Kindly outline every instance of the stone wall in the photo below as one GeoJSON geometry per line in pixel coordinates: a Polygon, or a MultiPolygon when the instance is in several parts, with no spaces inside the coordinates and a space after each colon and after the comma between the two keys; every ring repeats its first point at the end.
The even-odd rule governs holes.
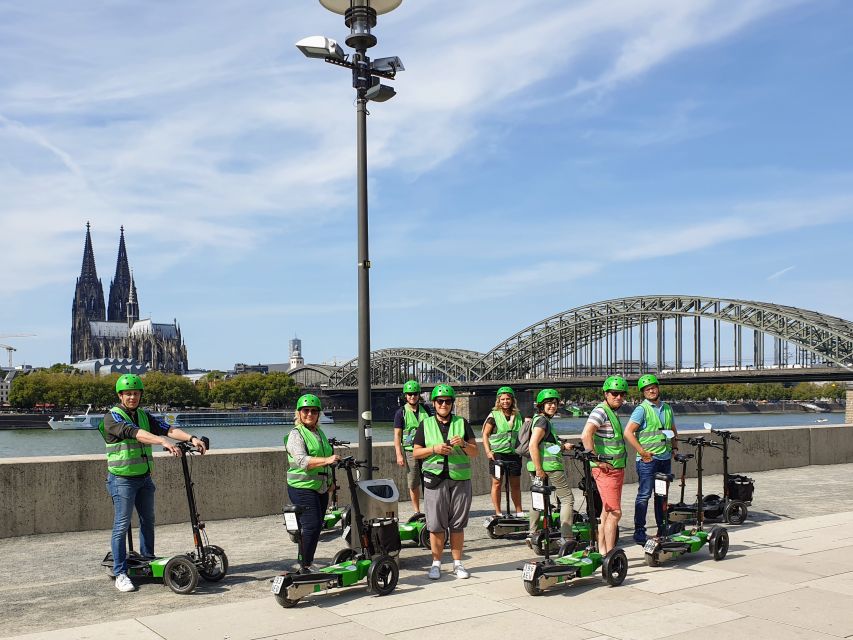
{"type": "MultiPolygon", "coordinates": [[[[0,538],[54,532],[107,529],[112,525],[112,506],[105,487],[106,466],[103,455],[0,459],[0,538]]],[[[190,458],[200,512],[208,520],[261,516],[279,513],[286,500],[284,485],[285,459],[283,448],[213,450],[203,457],[190,458]]],[[[765,428],[738,431],[744,442],[731,446],[731,472],[761,471],[819,464],[853,463],[853,429],[848,425],[822,425],[809,427],[765,428]]],[[[157,452],[154,477],[157,488],[157,519],[159,523],[183,522],[189,520],[179,459],[157,452]]],[[[373,476],[391,478],[401,490],[401,499],[407,499],[404,468],[396,466],[393,446],[389,444],[374,445],[374,464],[381,468],[373,476]]],[[[473,460],[474,494],[487,494],[490,485],[485,456],[473,460]]],[[[706,450],[704,466],[707,474],[721,473],[721,457],[718,451],[706,450]]],[[[633,465],[628,465],[626,482],[636,482],[633,465]]],[[[342,502],[349,502],[345,483],[342,477],[342,502]]],[[[529,486],[525,473],[523,486],[529,486]]]]}

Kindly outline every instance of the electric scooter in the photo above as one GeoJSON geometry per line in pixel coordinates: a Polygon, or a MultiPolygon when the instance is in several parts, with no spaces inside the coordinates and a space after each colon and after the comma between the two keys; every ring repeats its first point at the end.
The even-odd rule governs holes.
{"type": "MultiPolygon", "coordinates": [[[[545,589],[579,578],[590,577],[601,567],[603,579],[611,586],[621,585],[627,575],[628,563],[625,552],[619,548],[614,548],[604,555],[599,552],[597,535],[598,526],[592,490],[593,482],[590,462],[609,462],[613,456],[584,451],[579,443],[569,455],[584,463],[585,495],[587,518],[590,525],[590,539],[584,549],[577,550],[578,541],[568,541],[562,545],[555,560],[550,557],[550,545],[545,547],[545,558],[539,561],[526,563],[521,571],[525,589],[530,595],[537,596],[542,595],[545,589]]],[[[541,507],[546,513],[545,523],[550,522],[551,509],[550,498],[553,488],[548,484],[535,483],[531,489],[531,496],[534,507],[541,507]]],[[[549,453],[555,454],[559,451],[556,445],[549,448],[549,453]]]]}
{"type": "MultiPolygon", "coordinates": [[[[273,579],[271,591],[280,605],[286,608],[294,607],[305,596],[332,588],[344,588],[354,586],[362,580],[366,579],[368,593],[384,596],[392,592],[397,585],[399,574],[398,566],[392,555],[399,552],[400,546],[396,516],[365,519],[359,501],[357,484],[372,484],[380,497],[394,499],[394,514],[396,514],[396,488],[390,480],[365,481],[358,483],[353,473],[360,468],[366,468],[367,463],[347,456],[335,464],[346,472],[351,497],[350,524],[345,527],[343,536],[349,540],[352,533],[357,537],[358,550],[348,547],[336,553],[330,566],[314,571],[301,570],[284,572],[273,579]],[[355,532],[350,532],[352,525],[356,527],[355,532]]],[[[295,535],[298,542],[300,559],[302,555],[301,528],[298,515],[305,511],[303,507],[289,505],[284,508],[284,521],[288,533],[295,535]]]]}
{"type": "MultiPolygon", "coordinates": [[[[189,456],[196,452],[195,447],[187,442],[180,442],[175,445],[181,452],[181,462],[195,548],[185,554],[166,557],[147,558],[134,550],[131,529],[127,530],[127,554],[128,574],[129,578],[147,578],[160,579],[174,592],[181,595],[192,593],[196,588],[200,577],[209,582],[216,582],[222,580],[228,571],[228,559],[223,549],[209,543],[205,528],[205,524],[198,513],[188,460],[189,456]]],[[[113,574],[113,554],[109,551],[101,563],[110,577],[115,578],[113,574]]],[[[210,444],[208,437],[202,437],[205,447],[209,450],[210,444]]]]}
{"type": "Polygon", "coordinates": [[[723,495],[712,494],[704,497],[703,504],[706,519],[723,519],[727,524],[738,525],[742,524],[748,516],[748,510],[747,505],[751,505],[754,488],[754,480],[744,475],[729,474],[728,467],[728,444],[730,440],[741,442],[740,437],[727,430],[715,430],[710,423],[705,423],[703,427],[711,433],[721,438],[722,442],[723,470],[723,495]]]}
{"type": "Polygon", "coordinates": [[[523,539],[529,530],[529,517],[515,516],[510,509],[510,475],[509,471],[510,461],[494,459],[495,477],[499,480],[503,479],[506,504],[506,508],[503,513],[487,517],[483,524],[490,539],[523,539]]]}
{"type": "Polygon", "coordinates": [[[674,533],[682,531],[684,521],[693,521],[696,517],[696,511],[695,504],[688,505],[685,501],[686,470],[688,461],[694,458],[694,453],[686,454],[678,453],[673,456],[674,460],[681,464],[680,487],[680,498],[678,504],[667,504],[667,513],[669,525],[667,529],[668,533],[674,533]]]}
{"type": "MultiPolygon", "coordinates": [[[[668,501],[669,486],[674,477],[673,474],[658,473],[655,477],[654,493],[663,499],[663,529],[667,535],[648,538],[644,546],[645,561],[647,565],[653,567],[659,565],[664,555],[674,559],[684,554],[698,552],[706,543],[715,562],[725,558],[729,546],[729,538],[727,530],[722,527],[714,526],[708,531],[703,528],[704,516],[704,509],[694,510],[696,517],[696,526],[676,533],[670,532],[668,501]]],[[[719,443],[707,441],[703,436],[678,440],[696,448],[697,480],[697,504],[702,504],[703,451],[705,447],[717,447],[719,443]]]]}

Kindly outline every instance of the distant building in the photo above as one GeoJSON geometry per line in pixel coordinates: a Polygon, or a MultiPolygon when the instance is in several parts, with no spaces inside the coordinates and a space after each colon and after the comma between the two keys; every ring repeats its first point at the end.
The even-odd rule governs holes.
{"type": "Polygon", "coordinates": [[[269,372],[268,366],[259,364],[255,365],[250,365],[243,363],[235,363],[234,368],[234,374],[241,374],[253,372],[265,374],[269,372]]]}
{"type": "Polygon", "coordinates": [[[77,280],[72,310],[71,347],[70,363],[74,364],[105,359],[132,360],[150,369],[181,374],[188,369],[186,348],[177,321],[170,324],[155,323],[150,319],[140,319],[138,298],[134,280],[129,268],[122,226],[121,230],[115,276],[110,284],[109,307],[105,306],[102,283],[97,275],[89,223],[87,223],[83,260],[80,276],[77,280]]]}
{"type": "Polygon", "coordinates": [[[0,369],[0,406],[8,404],[9,400],[9,395],[11,388],[11,382],[16,372],[4,369],[0,369]]]}
{"type": "Polygon", "coordinates": [[[301,354],[301,340],[295,337],[289,341],[290,349],[290,360],[289,365],[291,370],[304,365],[304,359],[301,354]]]}

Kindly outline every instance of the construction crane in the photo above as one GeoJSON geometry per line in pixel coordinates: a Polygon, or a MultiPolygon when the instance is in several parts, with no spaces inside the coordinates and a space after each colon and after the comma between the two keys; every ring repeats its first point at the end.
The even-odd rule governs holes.
{"type": "MultiPolygon", "coordinates": [[[[4,344],[0,344],[0,348],[6,348],[8,355],[8,365],[9,369],[13,369],[13,354],[17,349],[9,345],[4,344]]],[[[1,334],[0,338],[13,338],[32,337],[37,334],[1,334]]]]}

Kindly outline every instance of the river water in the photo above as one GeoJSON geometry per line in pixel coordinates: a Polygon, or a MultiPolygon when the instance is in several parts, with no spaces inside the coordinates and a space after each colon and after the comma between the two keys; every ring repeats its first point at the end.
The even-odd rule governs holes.
{"type": "MultiPolygon", "coordinates": [[[[20,430],[0,430],[0,458],[89,454],[103,454],[104,444],[97,430],[71,431],[55,431],[48,429],[24,429],[20,430]]],[[[729,415],[721,414],[676,416],[676,424],[681,429],[702,429],[705,422],[711,422],[714,427],[726,429],[789,426],[807,426],[819,424],[843,424],[844,413],[785,413],[781,414],[759,414],[729,415]]],[[[200,430],[195,435],[206,435],[211,441],[212,448],[222,449],[283,446],[283,436],[291,428],[288,424],[283,426],[225,427],[200,430]]],[[[355,447],[358,441],[357,424],[353,422],[341,422],[322,427],[328,436],[351,441],[355,447]]],[[[586,418],[563,418],[554,421],[556,429],[560,434],[579,434],[585,423],[586,418]]],[[[374,423],[373,437],[375,442],[390,442],[393,438],[393,428],[391,423],[374,423]]],[[[480,430],[476,425],[475,432],[480,430]]]]}

